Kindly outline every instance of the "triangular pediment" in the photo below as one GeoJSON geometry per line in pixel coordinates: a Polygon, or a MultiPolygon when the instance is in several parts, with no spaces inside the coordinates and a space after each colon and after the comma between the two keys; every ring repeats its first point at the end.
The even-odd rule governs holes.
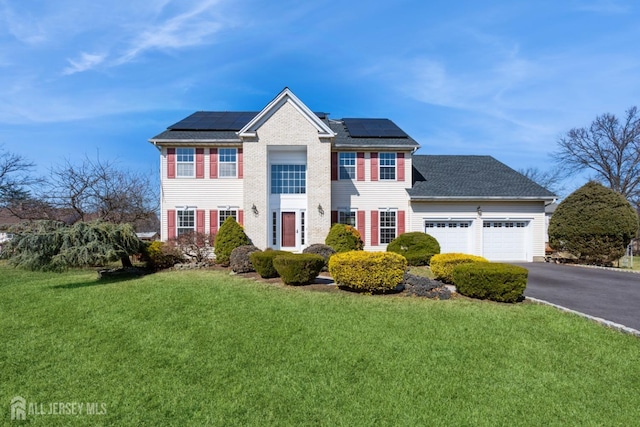
{"type": "Polygon", "coordinates": [[[259,128],[273,116],[279,109],[288,104],[295,108],[309,123],[317,129],[319,137],[330,138],[336,136],[336,133],[332,131],[329,127],[298,98],[293,93],[289,88],[286,88],[281,92],[261,111],[238,132],[239,137],[255,137],[259,128]]]}

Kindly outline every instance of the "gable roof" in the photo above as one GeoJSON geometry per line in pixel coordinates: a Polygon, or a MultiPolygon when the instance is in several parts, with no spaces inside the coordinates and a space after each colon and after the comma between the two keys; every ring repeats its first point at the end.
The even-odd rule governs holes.
{"type": "Polygon", "coordinates": [[[313,112],[296,97],[289,89],[285,88],[261,112],[241,111],[198,111],[171,125],[164,131],[150,139],[149,142],[156,144],[222,144],[237,145],[242,144],[242,137],[254,137],[258,128],[285,103],[289,103],[301,113],[318,131],[319,138],[332,138],[335,148],[358,149],[394,149],[413,150],[419,147],[418,143],[410,137],[389,119],[352,119],[330,120],[327,113],[313,112]]]}
{"type": "Polygon", "coordinates": [[[557,197],[548,190],[537,184],[526,177],[490,156],[454,155],[414,155],[412,159],[413,171],[413,187],[408,190],[411,200],[442,200],[446,199],[461,200],[493,199],[500,200],[552,200],[557,197]]]}

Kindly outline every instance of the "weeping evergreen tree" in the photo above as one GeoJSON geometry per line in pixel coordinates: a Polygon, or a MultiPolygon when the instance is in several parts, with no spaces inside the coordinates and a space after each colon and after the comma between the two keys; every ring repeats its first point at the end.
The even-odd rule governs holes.
{"type": "Polygon", "coordinates": [[[128,224],[116,224],[99,221],[89,222],[78,222],[71,226],[55,221],[35,221],[35,222],[19,224],[10,230],[14,235],[13,239],[3,246],[2,257],[8,259],[11,264],[15,266],[32,270],[55,271],[61,271],[73,267],[82,267],[100,265],[119,260],[122,262],[123,267],[131,267],[129,256],[140,252],[143,244],[137,237],[132,226],[128,224]]]}

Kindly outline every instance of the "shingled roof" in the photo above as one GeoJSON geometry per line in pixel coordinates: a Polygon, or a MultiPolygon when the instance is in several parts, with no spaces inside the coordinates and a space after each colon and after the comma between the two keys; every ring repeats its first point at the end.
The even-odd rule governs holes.
{"type": "Polygon", "coordinates": [[[490,199],[551,200],[557,197],[553,193],[532,181],[523,175],[490,156],[456,155],[414,155],[412,159],[413,171],[413,186],[408,192],[412,200],[473,199],[490,199]]]}

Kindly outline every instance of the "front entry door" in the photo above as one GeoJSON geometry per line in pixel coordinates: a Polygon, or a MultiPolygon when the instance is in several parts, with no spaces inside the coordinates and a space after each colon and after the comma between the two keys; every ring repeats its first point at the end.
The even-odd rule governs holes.
{"type": "Polygon", "coordinates": [[[281,223],[281,247],[296,247],[296,223],[295,212],[282,212],[281,223]]]}

